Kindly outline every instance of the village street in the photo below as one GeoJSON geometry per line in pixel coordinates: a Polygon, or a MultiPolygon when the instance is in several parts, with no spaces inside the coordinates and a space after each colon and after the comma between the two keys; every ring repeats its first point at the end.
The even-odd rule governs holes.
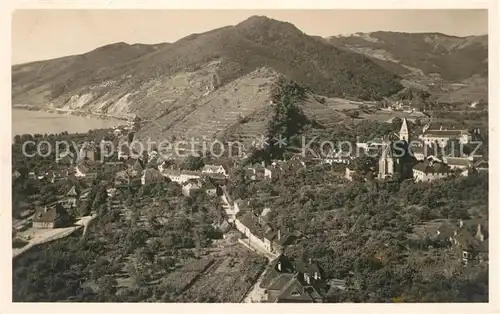
{"type": "MultiPolygon", "coordinates": [[[[242,303],[252,303],[259,302],[265,298],[265,289],[260,288],[259,286],[266,271],[265,269],[259,276],[254,284],[243,298],[242,303]]],[[[268,266],[277,256],[269,252],[264,248],[252,242],[248,242],[244,239],[239,239],[239,243],[245,246],[250,250],[254,251],[260,255],[265,256],[269,261],[268,266]]],[[[228,217],[228,221],[233,224],[236,219],[236,214],[233,206],[231,206],[227,199],[225,195],[221,195],[222,202],[222,206],[226,213],[228,217]]]]}
{"type": "Polygon", "coordinates": [[[259,286],[263,279],[266,272],[266,270],[264,270],[260,275],[254,285],[249,291],[245,297],[243,298],[242,303],[258,303],[262,301],[265,297],[265,289],[261,288],[259,286]]]}
{"type": "Polygon", "coordinates": [[[223,195],[221,196],[222,202],[222,206],[225,212],[228,217],[228,221],[229,223],[233,223],[236,218],[236,214],[234,209],[233,206],[231,206],[227,199],[225,195],[223,195]]]}

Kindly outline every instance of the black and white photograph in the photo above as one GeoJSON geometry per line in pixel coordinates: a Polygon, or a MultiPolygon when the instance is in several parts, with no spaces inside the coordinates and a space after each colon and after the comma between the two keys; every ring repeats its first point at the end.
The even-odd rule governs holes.
{"type": "Polygon", "coordinates": [[[51,9],[20,9],[12,12],[11,43],[11,133],[10,144],[11,190],[12,220],[12,303],[48,302],[117,303],[490,303],[489,229],[489,108],[488,9],[461,9],[313,9],[309,10],[51,9]]]}

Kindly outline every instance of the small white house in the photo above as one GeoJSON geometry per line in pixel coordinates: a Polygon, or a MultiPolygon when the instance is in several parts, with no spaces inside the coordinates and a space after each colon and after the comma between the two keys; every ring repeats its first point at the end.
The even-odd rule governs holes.
{"type": "Polygon", "coordinates": [[[450,168],[450,167],[445,164],[441,163],[434,163],[422,162],[414,166],[413,171],[413,177],[415,182],[429,182],[447,177],[453,173],[450,168]]]}
{"type": "Polygon", "coordinates": [[[144,170],[142,174],[141,180],[141,184],[144,185],[154,184],[165,181],[165,177],[157,170],[152,168],[147,168],[149,169],[144,170]]]}
{"type": "Polygon", "coordinates": [[[229,175],[228,174],[228,170],[224,166],[220,165],[205,165],[202,170],[202,173],[209,174],[221,174],[225,176],[229,175]]]}
{"type": "Polygon", "coordinates": [[[194,192],[195,193],[198,192],[201,188],[199,184],[194,182],[188,182],[182,186],[182,194],[185,196],[192,196],[194,192]]]}

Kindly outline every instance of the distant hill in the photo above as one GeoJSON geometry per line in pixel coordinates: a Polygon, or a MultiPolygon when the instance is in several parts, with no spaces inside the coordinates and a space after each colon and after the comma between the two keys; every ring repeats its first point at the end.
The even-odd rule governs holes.
{"type": "Polygon", "coordinates": [[[424,74],[438,73],[442,79],[450,81],[460,81],[476,75],[487,78],[488,70],[488,35],[480,36],[459,37],[436,33],[411,33],[389,32],[374,32],[372,33],[358,33],[348,36],[336,36],[326,39],[331,43],[337,46],[351,49],[377,59],[394,63],[393,71],[403,75],[415,71],[420,71],[424,74]]]}
{"type": "Polygon", "coordinates": [[[375,32],[371,33],[358,33],[346,36],[334,36],[324,39],[337,47],[361,53],[383,67],[388,71],[400,75],[412,83],[416,87],[428,89],[440,100],[450,102],[480,99],[487,99],[488,71],[488,35],[461,37],[451,36],[439,33],[412,33],[390,32],[375,32]]]}

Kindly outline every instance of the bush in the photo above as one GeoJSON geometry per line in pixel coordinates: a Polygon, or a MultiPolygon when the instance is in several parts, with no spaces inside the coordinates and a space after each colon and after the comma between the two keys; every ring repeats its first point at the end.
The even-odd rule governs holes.
{"type": "Polygon", "coordinates": [[[28,243],[28,242],[23,240],[19,238],[17,238],[13,240],[12,244],[12,248],[21,248],[27,245],[28,243]]]}

